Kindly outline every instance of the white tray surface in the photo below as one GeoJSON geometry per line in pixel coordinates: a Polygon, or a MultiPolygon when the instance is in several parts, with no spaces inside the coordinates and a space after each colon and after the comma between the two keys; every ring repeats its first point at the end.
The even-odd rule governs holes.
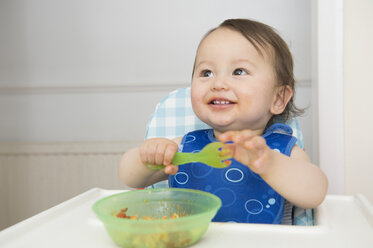
{"type": "MultiPolygon", "coordinates": [[[[286,247],[373,247],[373,207],[362,195],[350,196],[344,196],[328,195],[316,212],[318,222],[317,226],[292,226],[257,224],[211,223],[206,233],[194,247],[269,247],[273,248],[286,247]]],[[[0,247],[18,248],[29,247],[47,248],[56,247],[85,247],[96,248],[117,247],[107,234],[103,225],[92,211],[92,206],[98,199],[123,191],[107,190],[95,188],[26,220],[19,223],[0,232],[0,247]]]]}

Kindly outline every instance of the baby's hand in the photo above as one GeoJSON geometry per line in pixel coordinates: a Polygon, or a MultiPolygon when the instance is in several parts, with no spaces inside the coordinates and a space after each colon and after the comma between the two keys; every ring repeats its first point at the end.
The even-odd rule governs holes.
{"type": "Polygon", "coordinates": [[[148,163],[152,165],[165,165],[166,167],[164,170],[166,174],[171,174],[173,175],[177,173],[179,167],[171,165],[171,162],[175,154],[178,150],[178,144],[173,141],[168,139],[162,138],[152,138],[144,141],[139,149],[140,153],[141,160],[144,164],[148,163]]]}
{"type": "Polygon", "coordinates": [[[245,130],[241,131],[229,131],[222,134],[218,138],[223,142],[233,141],[233,144],[227,144],[227,148],[231,150],[234,159],[249,167],[253,171],[258,174],[264,173],[268,167],[272,159],[273,155],[272,150],[268,147],[264,138],[260,136],[256,135],[250,130],[245,130]]]}

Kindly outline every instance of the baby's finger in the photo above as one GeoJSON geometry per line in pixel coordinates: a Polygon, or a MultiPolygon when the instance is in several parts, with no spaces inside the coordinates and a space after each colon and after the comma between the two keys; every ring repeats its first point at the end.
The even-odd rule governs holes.
{"type": "Polygon", "coordinates": [[[145,142],[141,147],[140,149],[140,153],[142,162],[148,162],[146,163],[154,164],[154,156],[156,152],[156,146],[150,144],[149,142],[145,142]]]}
{"type": "Polygon", "coordinates": [[[163,164],[165,149],[166,149],[166,145],[163,143],[159,143],[158,145],[157,143],[156,151],[154,155],[154,164],[161,165],[163,164]]]}
{"type": "Polygon", "coordinates": [[[248,140],[249,140],[256,136],[256,135],[253,131],[249,130],[244,130],[240,132],[239,132],[232,138],[233,142],[238,144],[242,144],[248,140]]]}
{"type": "Polygon", "coordinates": [[[167,165],[164,170],[166,174],[173,175],[175,175],[178,171],[178,167],[173,165],[167,165]]]}
{"type": "Polygon", "coordinates": [[[175,154],[178,150],[178,145],[177,147],[176,143],[174,144],[167,144],[164,156],[163,164],[166,165],[170,165],[173,158],[175,154]]]}
{"type": "Polygon", "coordinates": [[[261,150],[267,147],[266,142],[264,138],[260,136],[256,136],[252,138],[244,143],[245,148],[253,150],[251,149],[261,150]]]}
{"type": "Polygon", "coordinates": [[[253,162],[252,166],[254,167],[253,170],[258,173],[261,174],[265,168],[264,169],[266,163],[271,160],[271,155],[270,150],[266,150],[268,151],[263,151],[261,155],[253,162]]]}
{"type": "Polygon", "coordinates": [[[146,152],[146,146],[147,145],[143,144],[139,147],[139,150],[140,158],[143,163],[147,162],[146,154],[145,150],[146,152]]]}
{"type": "Polygon", "coordinates": [[[219,135],[218,139],[223,142],[227,142],[232,140],[233,136],[234,136],[239,132],[235,131],[228,131],[224,133],[219,135]]]}

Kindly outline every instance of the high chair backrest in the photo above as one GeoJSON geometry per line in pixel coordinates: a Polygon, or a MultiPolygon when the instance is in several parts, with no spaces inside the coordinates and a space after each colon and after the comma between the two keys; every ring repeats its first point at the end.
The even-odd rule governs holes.
{"type": "MultiPolygon", "coordinates": [[[[201,129],[206,129],[211,127],[199,120],[193,111],[190,98],[190,87],[185,88],[180,88],[170,93],[158,103],[154,112],[151,116],[147,124],[145,139],[157,137],[162,137],[171,139],[184,136],[188,132],[201,129]]],[[[313,209],[308,209],[306,210],[295,207],[293,210],[293,225],[313,225],[313,209]]],[[[297,139],[297,145],[303,149],[303,139],[302,132],[299,126],[298,119],[294,118],[285,123],[293,129],[293,134],[297,139]]],[[[168,187],[168,181],[163,181],[151,186],[153,188],[161,188],[168,187]]]]}

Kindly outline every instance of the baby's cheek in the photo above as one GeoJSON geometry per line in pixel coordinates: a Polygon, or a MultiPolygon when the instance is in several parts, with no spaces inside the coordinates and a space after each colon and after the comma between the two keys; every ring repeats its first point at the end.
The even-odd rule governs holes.
{"type": "Polygon", "coordinates": [[[191,94],[191,99],[192,105],[194,105],[198,103],[201,103],[202,101],[202,97],[201,92],[197,91],[199,90],[192,89],[191,94]]]}
{"type": "Polygon", "coordinates": [[[202,97],[194,95],[195,96],[191,96],[191,99],[192,107],[194,111],[197,115],[202,111],[203,100],[202,97]]]}
{"type": "Polygon", "coordinates": [[[252,102],[251,97],[244,97],[246,98],[241,98],[240,101],[241,104],[240,105],[244,106],[246,110],[247,109],[250,108],[252,104],[252,102]]]}

